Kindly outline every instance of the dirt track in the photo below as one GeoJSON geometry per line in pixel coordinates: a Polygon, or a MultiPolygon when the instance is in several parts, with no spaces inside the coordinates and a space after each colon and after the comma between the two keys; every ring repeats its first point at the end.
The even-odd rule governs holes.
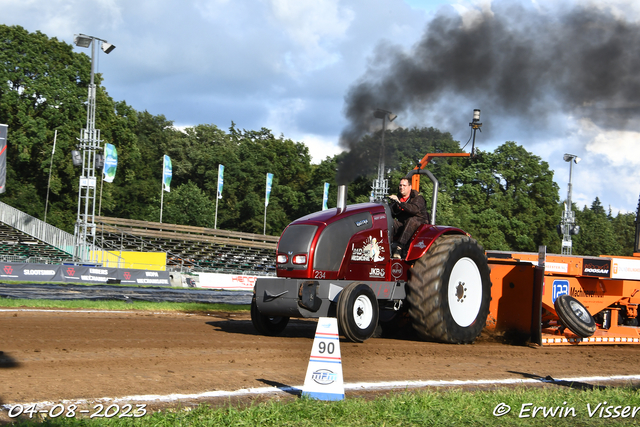
{"type": "MultiPolygon", "coordinates": [[[[115,397],[154,394],[189,393],[280,385],[298,386],[303,384],[315,329],[314,321],[292,320],[281,338],[257,335],[247,314],[213,313],[209,314],[118,313],[100,312],[95,313],[40,311],[0,311],[0,328],[2,335],[0,346],[0,404],[45,401],[59,402],[63,399],[115,397]]],[[[419,380],[488,379],[609,375],[640,375],[640,346],[596,346],[539,348],[505,345],[487,337],[472,345],[449,345],[404,339],[373,338],[362,344],[340,341],[345,382],[419,380]]]]}

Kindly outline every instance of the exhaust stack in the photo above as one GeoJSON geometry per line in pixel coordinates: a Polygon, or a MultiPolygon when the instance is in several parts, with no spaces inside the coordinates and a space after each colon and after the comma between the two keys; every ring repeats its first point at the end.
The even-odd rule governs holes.
{"type": "Polygon", "coordinates": [[[337,200],[337,212],[338,214],[343,212],[346,208],[347,204],[347,186],[345,185],[341,185],[338,187],[337,200]]]}

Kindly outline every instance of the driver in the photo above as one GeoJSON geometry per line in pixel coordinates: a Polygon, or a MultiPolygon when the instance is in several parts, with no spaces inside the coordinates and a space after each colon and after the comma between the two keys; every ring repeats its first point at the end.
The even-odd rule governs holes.
{"type": "Polygon", "coordinates": [[[430,217],[426,207],[426,202],[421,194],[411,188],[410,181],[406,178],[401,178],[399,185],[399,191],[398,195],[390,195],[389,198],[396,203],[391,204],[392,217],[394,218],[393,231],[392,258],[396,259],[401,259],[408,247],[408,242],[413,235],[422,224],[430,222],[430,217]]]}

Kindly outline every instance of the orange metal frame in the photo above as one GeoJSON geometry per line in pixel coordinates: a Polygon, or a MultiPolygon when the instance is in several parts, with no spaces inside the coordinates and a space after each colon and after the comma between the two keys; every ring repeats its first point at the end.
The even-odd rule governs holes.
{"type": "MultiPolygon", "coordinates": [[[[545,266],[538,266],[539,253],[493,253],[501,256],[488,257],[492,284],[492,298],[487,324],[487,329],[499,331],[510,331],[531,336],[531,341],[543,345],[614,344],[630,343],[640,345],[640,327],[618,325],[621,310],[625,310],[629,317],[636,317],[640,300],[640,275],[634,280],[607,277],[590,276],[584,273],[584,257],[564,255],[546,255],[545,266]],[[552,292],[554,281],[562,280],[568,288],[568,293],[582,303],[593,316],[603,310],[611,310],[610,326],[605,329],[604,325],[598,324],[595,334],[588,338],[580,338],[561,325],[554,307],[552,292]]],[[[431,159],[438,157],[471,157],[471,153],[427,153],[413,170],[424,169],[431,159]]],[[[419,191],[420,175],[416,174],[412,176],[412,189],[419,191]]],[[[640,271],[640,253],[634,253],[634,257],[626,257],[638,262],[638,271],[640,271]]],[[[605,260],[610,258],[615,269],[614,259],[626,259],[623,257],[601,257],[605,260]]]]}
{"type": "MultiPolygon", "coordinates": [[[[429,162],[432,158],[439,157],[469,157],[472,155],[469,153],[427,153],[420,161],[420,167],[416,166],[413,170],[423,169],[429,162]]],[[[413,189],[419,192],[420,190],[420,176],[421,175],[417,174],[412,176],[412,189],[413,189]]]]}
{"type": "MultiPolygon", "coordinates": [[[[635,317],[640,303],[640,281],[605,277],[586,276],[583,272],[584,258],[578,256],[556,255],[547,255],[545,265],[566,266],[566,271],[557,272],[537,265],[539,255],[535,253],[506,253],[499,257],[492,257],[490,252],[489,261],[492,285],[492,299],[486,327],[491,330],[515,332],[521,334],[530,334],[532,342],[542,345],[613,344],[640,344],[640,327],[618,325],[620,311],[625,310],[630,317],[635,317]],[[567,287],[568,294],[580,301],[593,316],[605,309],[611,312],[609,327],[605,329],[603,324],[598,324],[595,334],[588,338],[580,338],[561,325],[554,307],[552,292],[555,280],[567,287]]],[[[640,258],[629,257],[625,258],[640,261],[640,258]]],[[[622,257],[612,258],[612,263],[622,257]]],[[[601,257],[604,261],[610,257],[601,257]]]]}

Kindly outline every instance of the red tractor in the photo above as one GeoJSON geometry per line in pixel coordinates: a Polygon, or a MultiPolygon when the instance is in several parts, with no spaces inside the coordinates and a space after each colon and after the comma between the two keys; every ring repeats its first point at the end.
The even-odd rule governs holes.
{"type": "MultiPolygon", "coordinates": [[[[432,173],[423,168],[431,157],[452,156],[448,154],[429,154],[422,159],[421,164],[407,175],[414,189],[418,189],[420,173],[427,175],[433,183],[431,223],[422,225],[413,236],[404,259],[391,259],[392,220],[390,205],[386,202],[346,205],[346,186],[339,187],[337,208],[316,212],[294,221],[284,230],[277,247],[277,278],[260,278],[256,281],[251,310],[252,323],[259,332],[266,335],[277,335],[283,331],[291,317],[304,318],[337,317],[341,334],[350,341],[362,342],[373,336],[379,322],[390,322],[399,312],[407,312],[413,326],[422,337],[448,343],[472,343],[485,327],[491,299],[491,285],[490,274],[484,250],[469,234],[458,228],[435,224],[438,183],[432,173]]],[[[452,155],[469,157],[467,152],[452,155]]]]}

